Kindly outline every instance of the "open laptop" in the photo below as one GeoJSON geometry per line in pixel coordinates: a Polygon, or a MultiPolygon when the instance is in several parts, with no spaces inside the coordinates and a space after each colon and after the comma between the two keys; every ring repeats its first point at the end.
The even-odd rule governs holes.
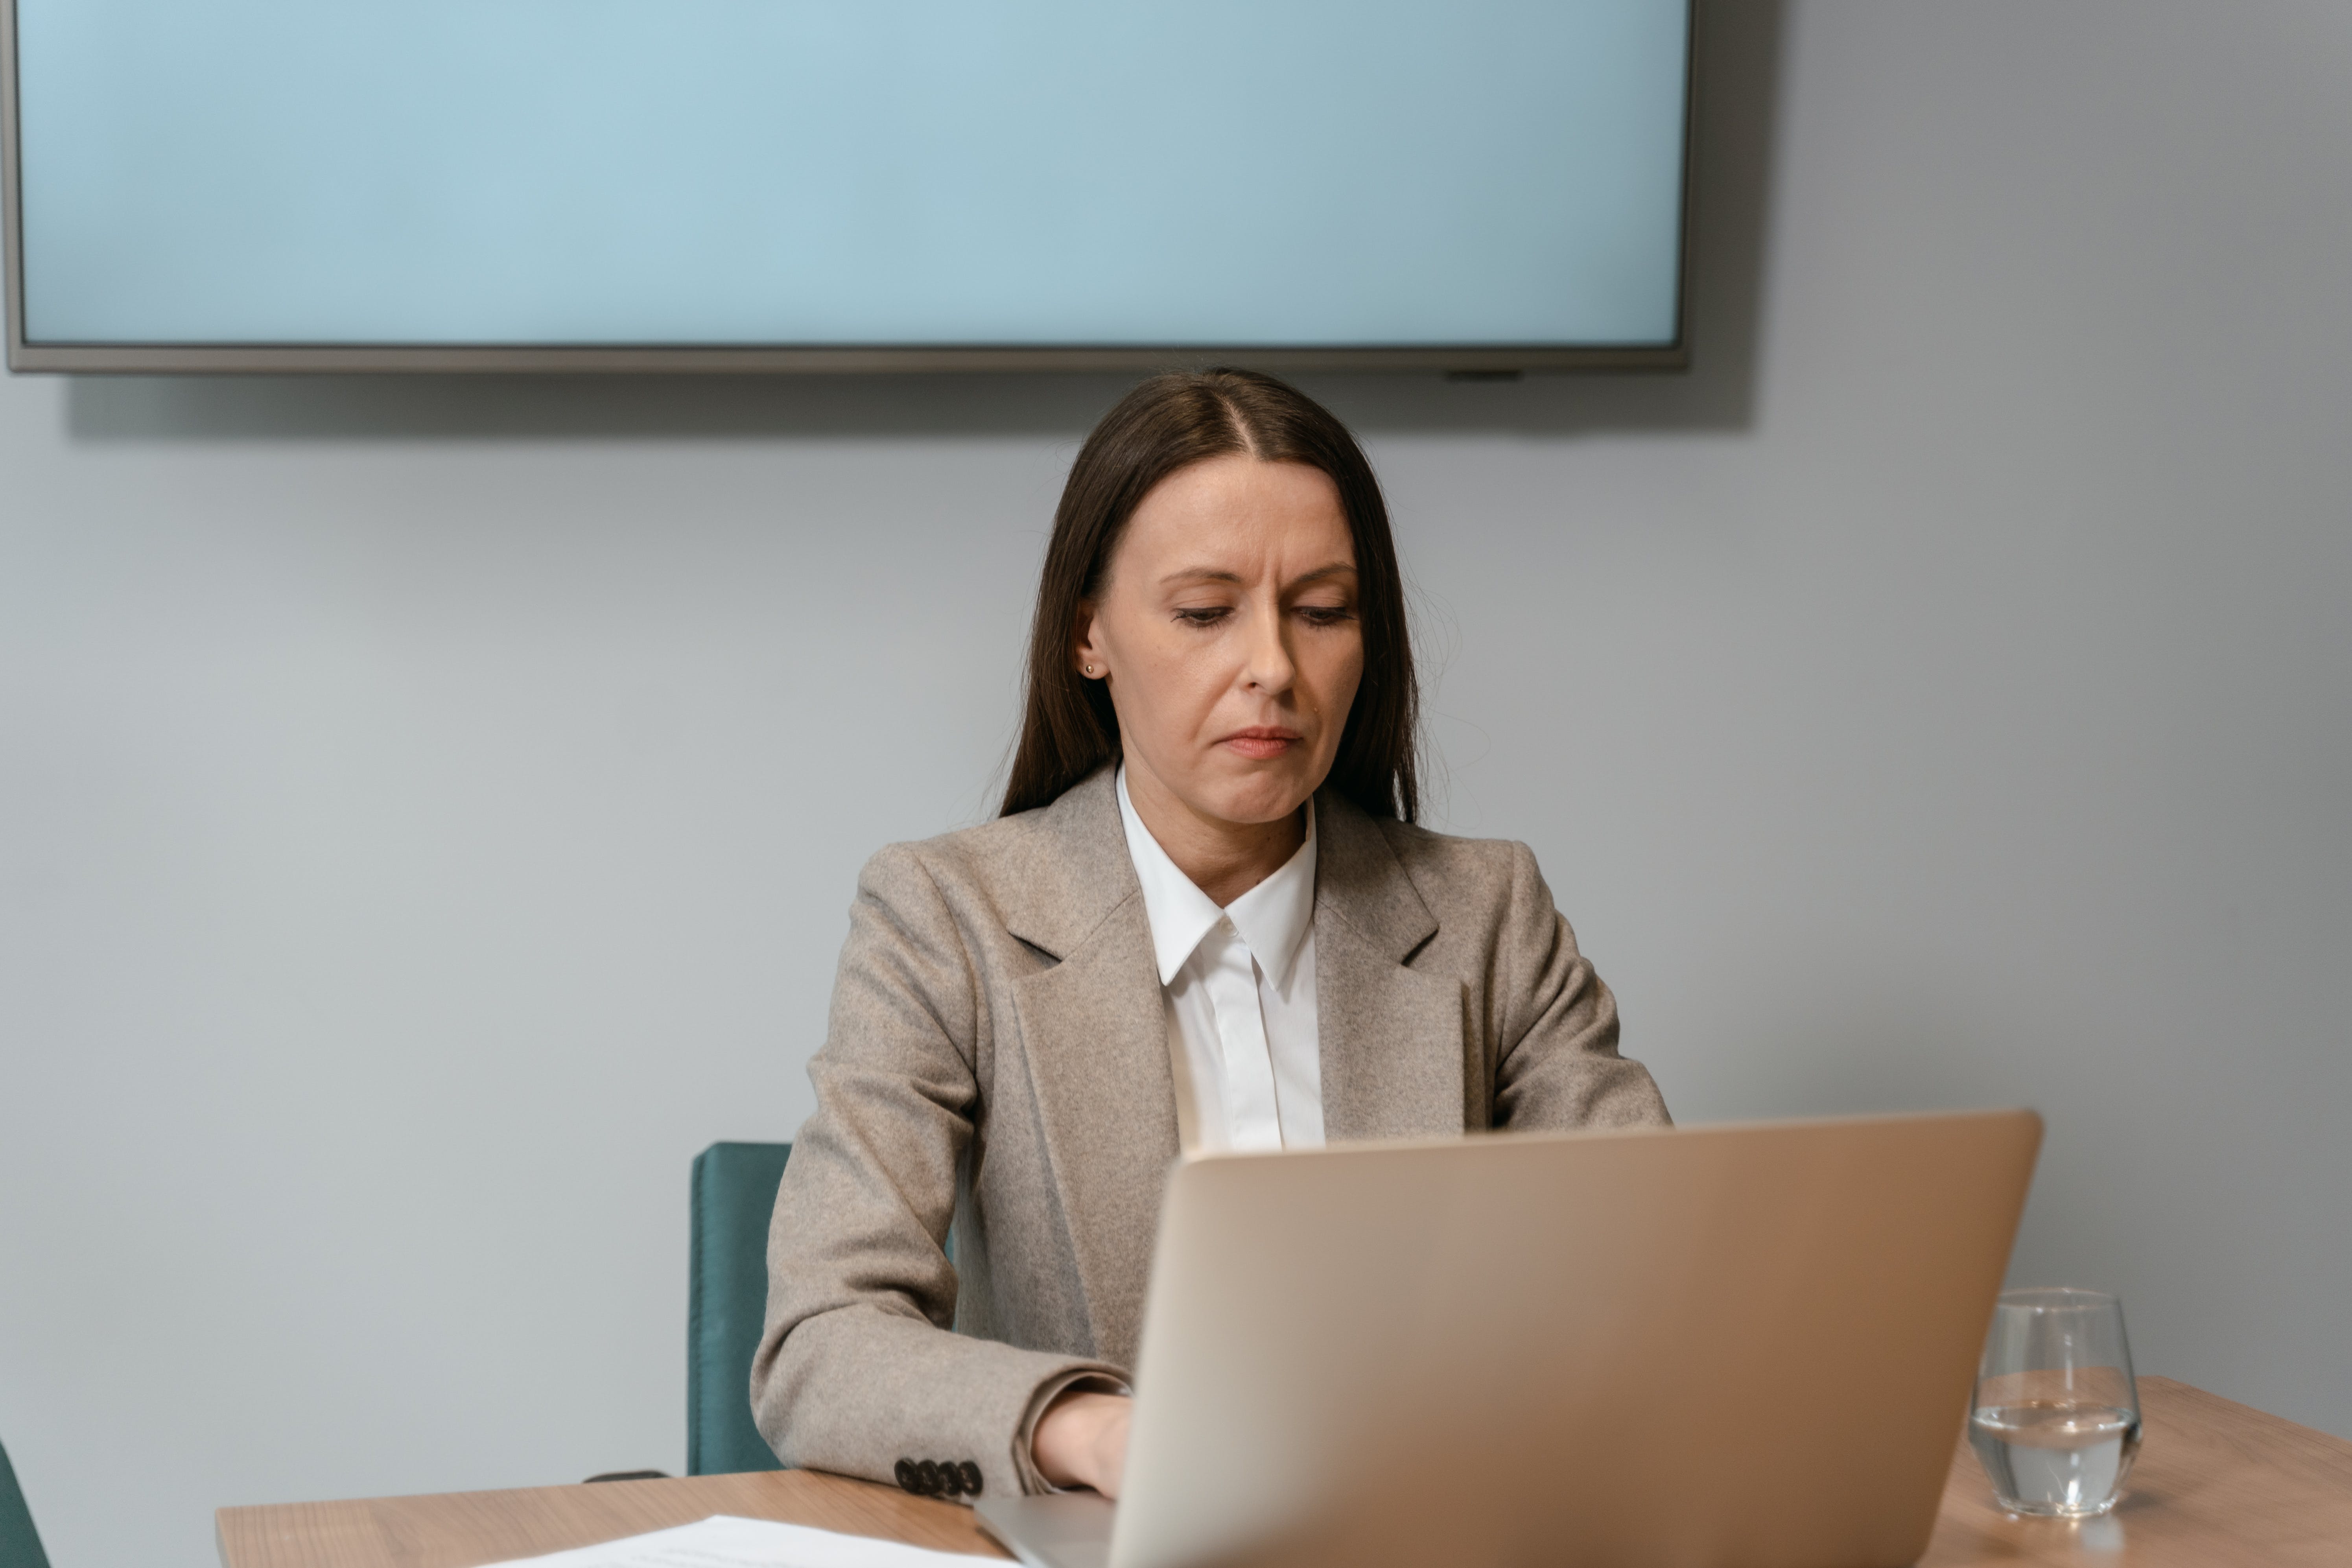
{"type": "Polygon", "coordinates": [[[1602,1568],[1895,1568],[1925,1551],[2041,1139],[2039,1117],[2016,1111],[1466,1139],[1186,1159],[1174,1173],[1165,1201],[1143,1332],[1122,1500],[1089,1494],[982,1500],[982,1523],[1034,1568],[1575,1563],[1602,1568]]]}

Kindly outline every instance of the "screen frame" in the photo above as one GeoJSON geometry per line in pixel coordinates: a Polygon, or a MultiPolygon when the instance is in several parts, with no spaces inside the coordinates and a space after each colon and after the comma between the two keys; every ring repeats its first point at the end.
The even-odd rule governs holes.
{"type": "Polygon", "coordinates": [[[1430,371],[1473,375],[1508,375],[1528,372],[1669,372],[1687,369],[1696,100],[1696,0],[1685,0],[1684,117],[1677,224],[1674,338],[1657,345],[1427,344],[1369,345],[963,345],[617,344],[604,345],[304,343],[300,344],[124,344],[28,341],[26,335],[16,0],[0,0],[0,264],[5,266],[7,369],[17,374],[933,374],[948,372],[1131,371],[1239,362],[1269,371],[1430,371]]]}

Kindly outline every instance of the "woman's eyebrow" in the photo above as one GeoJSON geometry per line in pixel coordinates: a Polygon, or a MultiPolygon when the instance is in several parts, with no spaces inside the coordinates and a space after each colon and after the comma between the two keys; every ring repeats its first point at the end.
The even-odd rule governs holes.
{"type": "MultiPolygon", "coordinates": [[[[1166,574],[1159,580],[1162,585],[1196,582],[1243,584],[1245,580],[1242,574],[1226,569],[1202,566],[1181,569],[1166,574]]],[[[1290,580],[1287,585],[1292,587],[1336,575],[1354,575],[1357,569],[1352,562],[1343,560],[1327,563],[1304,573],[1290,580]]]]}

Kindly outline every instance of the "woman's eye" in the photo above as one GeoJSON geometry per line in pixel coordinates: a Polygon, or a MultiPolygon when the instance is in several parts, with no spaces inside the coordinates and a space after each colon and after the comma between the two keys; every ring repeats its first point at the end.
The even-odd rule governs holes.
{"type": "Polygon", "coordinates": [[[1299,605],[1299,614],[1312,625],[1320,626],[1336,625],[1352,618],[1352,611],[1345,605],[1299,605]]]}
{"type": "Polygon", "coordinates": [[[1211,626],[1226,617],[1231,612],[1223,606],[1202,608],[1179,608],[1173,613],[1179,621],[1197,626],[1211,626]]]}

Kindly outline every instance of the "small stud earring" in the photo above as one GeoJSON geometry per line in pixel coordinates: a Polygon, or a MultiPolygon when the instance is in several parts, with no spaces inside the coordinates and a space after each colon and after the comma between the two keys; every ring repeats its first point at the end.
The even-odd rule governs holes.
{"type": "Polygon", "coordinates": [[[1096,676],[1098,668],[1095,665],[1090,663],[1083,667],[1083,673],[1089,678],[1096,676]]]}

